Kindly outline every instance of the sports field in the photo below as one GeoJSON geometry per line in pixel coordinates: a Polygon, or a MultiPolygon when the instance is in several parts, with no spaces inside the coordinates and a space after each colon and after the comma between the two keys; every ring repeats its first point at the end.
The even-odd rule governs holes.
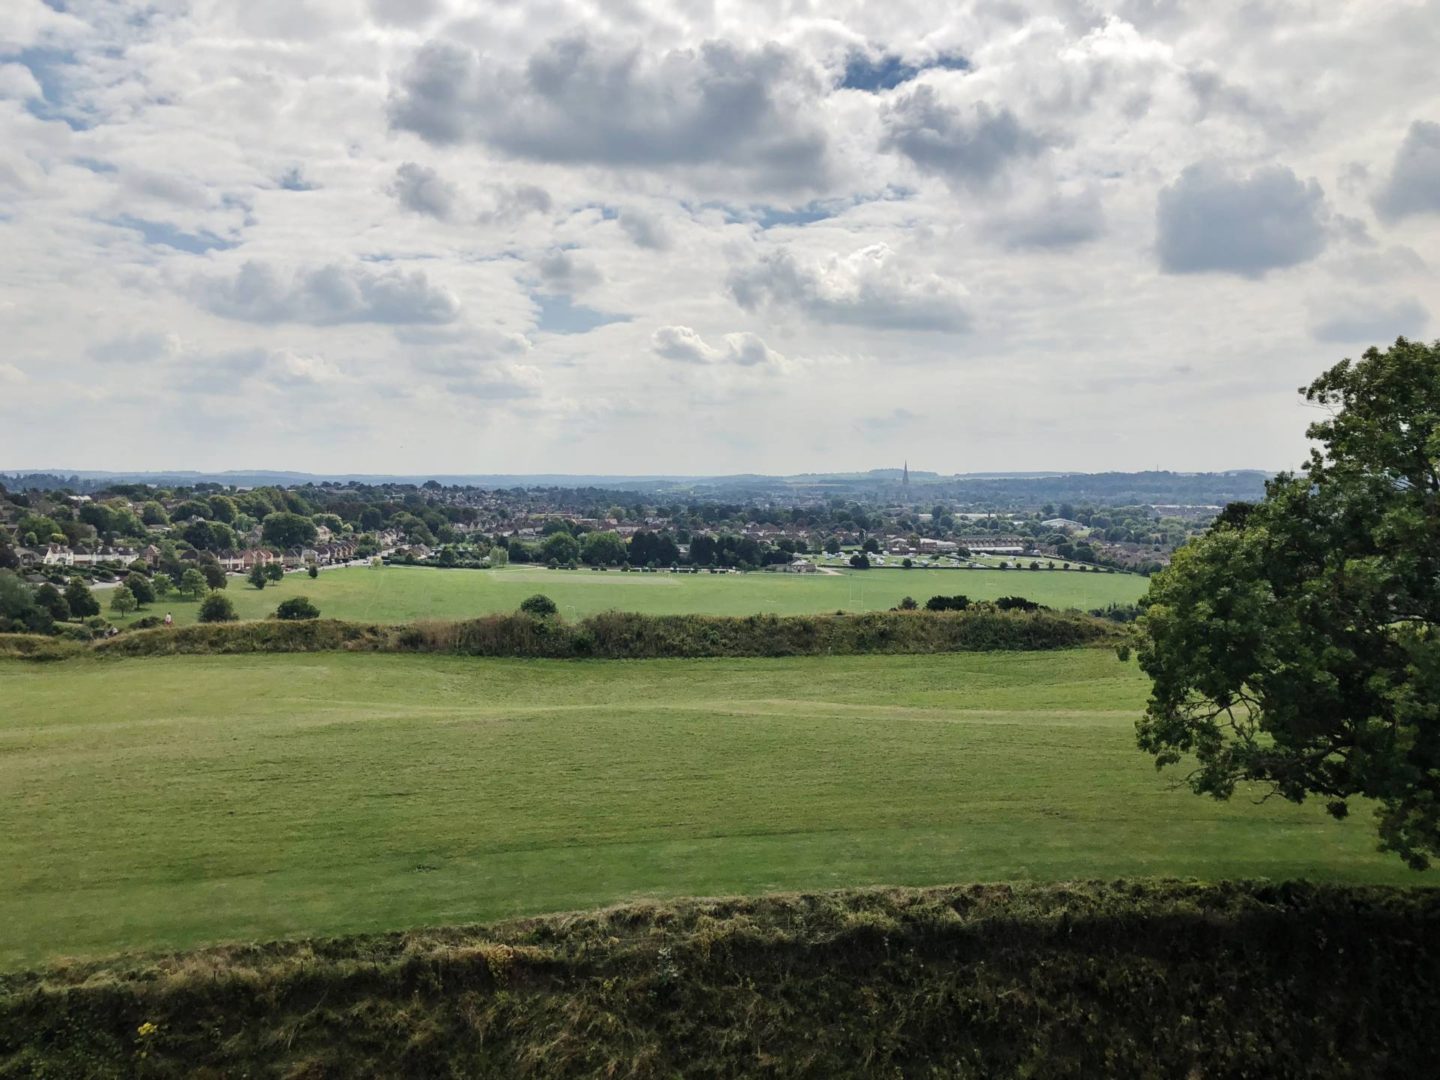
{"type": "MultiPolygon", "coordinates": [[[[1135,601],[1146,590],[1148,579],[1133,575],[1070,572],[974,570],[877,570],[805,575],[754,572],[746,574],[690,574],[569,571],[523,566],[484,571],[391,566],[326,569],[314,580],[301,573],[288,575],[281,584],[257,591],[242,578],[231,577],[226,591],[243,619],[267,617],[286,596],[308,595],[328,618],[401,623],[419,618],[457,619],[514,610],[524,598],[540,591],[555,600],[565,618],[577,618],[610,609],[656,614],[750,615],[760,613],[792,614],[889,609],[909,595],[922,604],[932,595],[961,593],[979,600],[1017,594],[1052,607],[1088,609],[1135,601]]],[[[141,615],[171,612],[179,624],[193,623],[198,603],[173,597],[149,606],[141,615]]]]}
{"type": "Polygon", "coordinates": [[[1101,649],[1050,653],[689,661],[559,662],[352,654],[225,656],[0,665],[0,969],[71,955],[486,920],[508,915],[589,907],[635,897],[1006,879],[1062,879],[1157,875],[1428,881],[1375,852],[1367,812],[1335,824],[1320,808],[1238,798],[1222,805],[1173,789],[1133,747],[1133,721],[1146,693],[1142,675],[1101,649]]]}

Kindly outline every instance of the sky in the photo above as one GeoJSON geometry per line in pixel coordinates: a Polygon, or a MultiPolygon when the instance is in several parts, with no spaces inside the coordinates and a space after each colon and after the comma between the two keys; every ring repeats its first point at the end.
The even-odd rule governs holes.
{"type": "Polygon", "coordinates": [[[899,466],[936,471],[1286,468],[1301,463],[1310,413],[1294,391],[1336,361],[1402,336],[1440,337],[1440,0],[1070,0],[943,2],[836,0],[4,0],[0,5],[0,468],[153,469],[273,468],[336,473],[774,474],[899,466]]]}

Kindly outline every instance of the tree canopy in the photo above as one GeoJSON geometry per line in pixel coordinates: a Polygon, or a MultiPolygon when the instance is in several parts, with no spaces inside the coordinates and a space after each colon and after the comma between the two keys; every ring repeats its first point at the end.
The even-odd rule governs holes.
{"type": "Polygon", "coordinates": [[[618,565],[626,561],[628,553],[624,540],[614,531],[599,531],[586,534],[581,544],[582,561],[590,565],[618,565]]]}
{"type": "Polygon", "coordinates": [[[277,512],[265,516],[262,523],[262,537],[266,543],[282,549],[305,545],[314,541],[317,535],[317,528],[309,518],[293,512],[277,512]]]}
{"type": "Polygon", "coordinates": [[[1258,781],[1288,800],[1323,797],[1334,816],[1344,817],[1353,798],[1375,800],[1380,845],[1419,869],[1440,851],[1440,346],[1401,340],[1383,352],[1372,347],[1359,362],[1343,361],[1300,390],[1309,404],[1327,413],[1306,432],[1317,444],[1303,470],[1270,480],[1263,502],[1228,506],[1207,535],[1177,551],[1171,567],[1153,579],[1140,625],[1140,664],[1154,682],[1147,712],[1138,725],[1139,744],[1163,766],[1194,760],[1188,781],[1193,790],[1226,799],[1240,782],[1258,781]]]}

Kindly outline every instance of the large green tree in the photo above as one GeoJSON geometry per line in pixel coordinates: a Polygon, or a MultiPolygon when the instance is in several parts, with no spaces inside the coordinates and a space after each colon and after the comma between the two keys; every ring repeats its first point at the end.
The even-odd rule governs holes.
{"type": "Polygon", "coordinates": [[[316,525],[307,517],[292,512],[279,512],[267,515],[262,521],[262,536],[265,543],[281,549],[305,545],[314,541],[317,535],[316,525]]]}
{"type": "Polygon", "coordinates": [[[78,577],[72,577],[64,592],[64,597],[73,617],[80,618],[95,616],[100,614],[99,602],[84,581],[78,577]]]}
{"type": "Polygon", "coordinates": [[[547,536],[540,546],[541,557],[548,561],[552,560],[561,563],[575,562],[580,556],[580,543],[568,532],[554,532],[547,536]]]}
{"type": "Polygon", "coordinates": [[[1229,506],[1206,536],[1178,551],[1170,568],[1153,579],[1140,629],[1140,664],[1153,680],[1152,696],[1138,730],[1140,747],[1154,755],[1158,766],[1190,763],[1189,784],[1195,791],[1226,799],[1241,782],[1258,781],[1289,801],[1319,797],[1340,818],[1357,797],[1375,802],[1380,845],[1419,869],[1440,852],[1440,345],[1400,341],[1336,365],[1300,393],[1325,415],[1307,430],[1317,445],[1301,472],[1276,476],[1260,504],[1229,506]]]}
{"type": "Polygon", "coordinates": [[[198,569],[192,567],[184,571],[180,579],[179,590],[182,595],[198,598],[208,587],[205,575],[198,569]]]}
{"type": "Polygon", "coordinates": [[[581,543],[581,557],[587,565],[618,565],[626,561],[628,553],[624,540],[614,531],[588,532],[581,543]]]}

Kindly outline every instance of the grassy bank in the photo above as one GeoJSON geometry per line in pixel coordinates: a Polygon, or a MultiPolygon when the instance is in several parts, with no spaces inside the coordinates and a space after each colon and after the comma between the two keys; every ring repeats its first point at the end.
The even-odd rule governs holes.
{"type": "Polygon", "coordinates": [[[113,658],[173,655],[344,651],[450,653],[473,656],[566,659],[618,659],[787,656],[1059,649],[1106,642],[1119,637],[1116,625],[1084,615],[971,609],[963,612],[879,612],[857,615],[717,617],[713,616],[658,616],[611,612],[570,623],[555,617],[542,619],[523,614],[494,615],[464,622],[429,620],[409,625],[364,624],[325,619],[291,622],[270,620],[137,630],[86,644],[28,635],[0,635],[0,657],[45,661],[90,655],[113,658]]]}
{"type": "Polygon", "coordinates": [[[1335,823],[1321,808],[1238,798],[1222,805],[1173,788],[1134,747],[1133,725],[1148,687],[1140,672],[1100,649],[1047,652],[591,663],[335,653],[0,664],[0,945],[0,969],[128,949],[394,929],[590,907],[640,897],[982,880],[1174,875],[1212,879],[1263,876],[1409,884],[1431,880],[1376,852],[1368,813],[1335,823]]]}
{"type": "MultiPolygon", "coordinates": [[[[514,611],[523,599],[538,592],[553,597],[565,619],[574,620],[611,610],[657,615],[796,615],[887,610],[908,594],[922,603],[932,595],[964,594],[978,600],[1018,594],[1053,608],[1091,609],[1134,602],[1148,587],[1148,578],[1122,574],[978,570],[846,571],[833,575],[800,575],[758,572],[732,575],[563,571],[525,565],[485,571],[392,566],[379,569],[360,567],[324,570],[316,579],[293,573],[280,584],[260,591],[233,577],[226,591],[243,619],[265,618],[288,596],[307,595],[327,617],[365,622],[398,623],[427,618],[457,620],[514,611]]],[[[141,615],[170,612],[181,625],[194,622],[198,603],[173,596],[148,607],[141,615]]]]}
{"type": "Polygon", "coordinates": [[[1432,1021],[1440,1002],[1440,897],[1433,890],[1120,882],[857,892],[653,905],[471,929],[233,949],[105,966],[77,966],[0,981],[0,1076],[130,1077],[579,1076],[947,1076],[1368,1077],[1429,1075],[1440,1043],[1432,1021]]]}

